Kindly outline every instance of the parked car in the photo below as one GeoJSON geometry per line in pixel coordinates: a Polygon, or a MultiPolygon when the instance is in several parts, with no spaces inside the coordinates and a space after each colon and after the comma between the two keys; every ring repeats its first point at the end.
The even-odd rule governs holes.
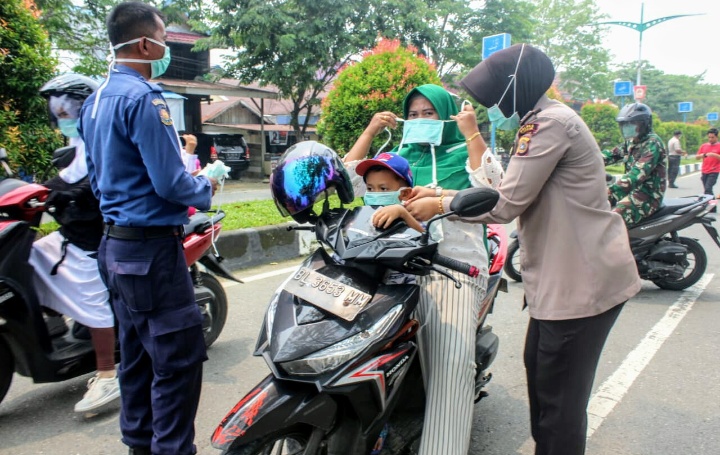
{"type": "Polygon", "coordinates": [[[249,168],[250,162],[250,153],[249,148],[242,134],[233,135],[227,134],[218,134],[210,136],[212,141],[210,148],[210,161],[214,161],[218,159],[222,160],[226,166],[231,167],[230,178],[239,180],[241,172],[245,171],[249,168]]]}

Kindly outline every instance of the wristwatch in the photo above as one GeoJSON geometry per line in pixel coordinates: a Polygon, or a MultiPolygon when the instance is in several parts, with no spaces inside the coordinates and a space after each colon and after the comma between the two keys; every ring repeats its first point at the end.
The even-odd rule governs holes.
{"type": "Polygon", "coordinates": [[[439,186],[436,186],[435,189],[435,196],[438,197],[442,196],[443,192],[443,188],[439,186]]]}

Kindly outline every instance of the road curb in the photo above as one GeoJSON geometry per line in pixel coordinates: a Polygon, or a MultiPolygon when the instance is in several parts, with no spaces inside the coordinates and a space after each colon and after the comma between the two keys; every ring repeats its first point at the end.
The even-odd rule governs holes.
{"type": "Polygon", "coordinates": [[[295,223],[284,223],[284,224],[222,232],[216,243],[219,252],[226,260],[226,264],[232,269],[236,269],[268,264],[291,259],[306,255],[316,246],[315,238],[312,232],[306,231],[288,230],[289,226],[295,225],[295,223]]]}
{"type": "Polygon", "coordinates": [[[682,165],[681,164],[679,171],[679,175],[683,175],[686,174],[700,171],[702,163],[698,163],[682,165]]]}

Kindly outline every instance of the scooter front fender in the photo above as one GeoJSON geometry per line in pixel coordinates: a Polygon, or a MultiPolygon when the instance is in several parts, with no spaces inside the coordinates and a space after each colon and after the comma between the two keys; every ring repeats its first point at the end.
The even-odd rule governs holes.
{"type": "Polygon", "coordinates": [[[316,387],[310,384],[278,380],[273,375],[269,375],[244,397],[243,397],[225,417],[216,429],[212,437],[212,447],[223,450],[241,447],[267,435],[297,424],[305,424],[328,431],[332,428],[337,410],[337,403],[327,394],[319,393],[316,387]]]}

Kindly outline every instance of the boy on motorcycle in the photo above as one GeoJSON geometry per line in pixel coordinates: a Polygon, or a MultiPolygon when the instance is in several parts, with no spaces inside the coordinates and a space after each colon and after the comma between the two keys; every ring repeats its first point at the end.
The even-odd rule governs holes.
{"type": "Polygon", "coordinates": [[[43,184],[52,190],[45,204],[55,209],[50,213],[60,225],[60,229],[36,241],[33,245],[29,261],[35,270],[35,286],[41,305],[71,318],[78,323],[88,327],[96,357],[97,374],[88,381],[88,389],[83,398],[74,407],[75,412],[87,412],[109,403],[120,396],[119,383],[115,368],[115,339],[114,318],[109,301],[109,293],[100,276],[97,261],[97,250],[102,236],[103,222],[98,203],[91,190],[88,178],[84,144],[77,129],[77,121],[80,109],[85,99],[98,88],[98,83],[84,76],[70,73],[59,76],[46,83],[40,90],[41,95],[47,98],[54,123],[76,148],[74,160],[56,176],[43,184]]]}
{"type": "Polygon", "coordinates": [[[660,208],[667,185],[667,154],[663,141],[652,131],[652,112],[647,105],[640,103],[631,103],[622,108],[616,119],[621,129],[625,141],[623,145],[602,152],[606,166],[623,160],[626,174],[620,176],[608,189],[608,197],[613,210],[621,216],[627,226],[635,224],[654,213],[660,208]]]}
{"type": "Polygon", "coordinates": [[[413,180],[408,161],[397,154],[382,153],[373,159],[364,160],[357,165],[355,172],[364,179],[367,189],[363,198],[366,205],[375,206],[382,206],[373,215],[372,221],[376,228],[388,228],[396,219],[401,218],[412,228],[420,232],[424,232],[424,227],[413,217],[401,203],[403,196],[402,189],[412,190],[413,180]]]}

